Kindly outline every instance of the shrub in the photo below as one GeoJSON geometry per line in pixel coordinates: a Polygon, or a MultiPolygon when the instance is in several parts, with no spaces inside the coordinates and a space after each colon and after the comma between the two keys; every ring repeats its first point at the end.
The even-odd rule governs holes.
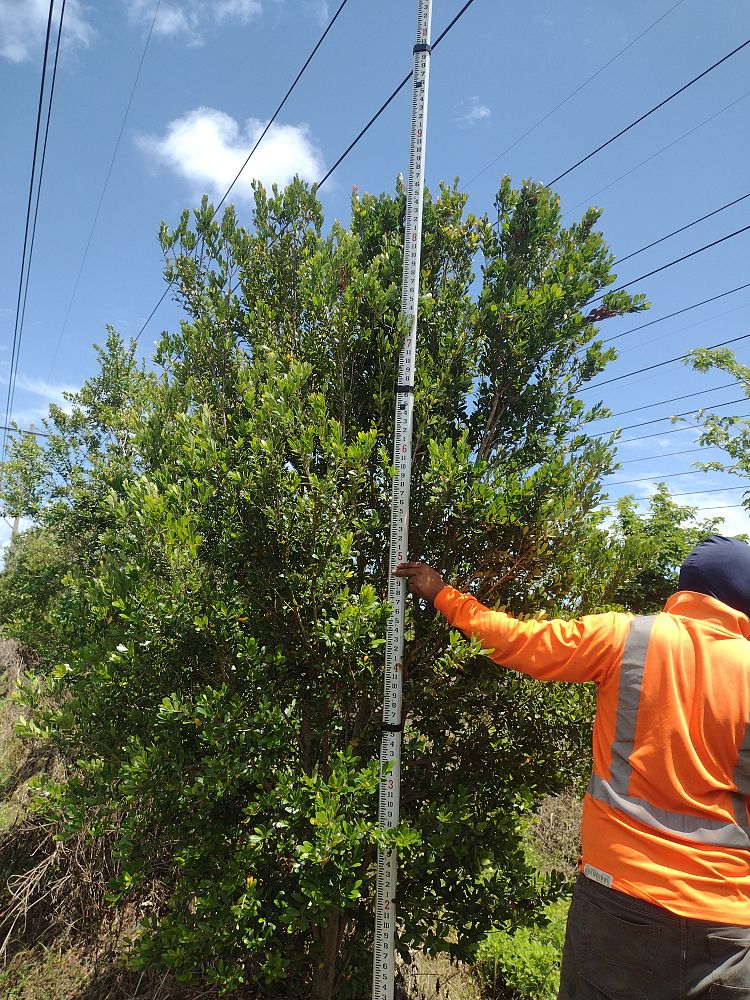
{"type": "Polygon", "coordinates": [[[559,987],[559,972],[565,933],[566,916],[570,901],[569,897],[564,897],[547,906],[543,911],[543,920],[537,925],[493,932],[481,946],[477,956],[475,972],[480,983],[483,996],[490,1000],[556,1000],[559,987]]]}

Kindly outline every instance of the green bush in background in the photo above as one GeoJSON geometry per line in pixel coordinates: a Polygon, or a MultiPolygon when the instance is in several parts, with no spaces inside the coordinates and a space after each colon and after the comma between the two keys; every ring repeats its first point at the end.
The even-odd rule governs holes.
{"type": "Polygon", "coordinates": [[[496,931],[489,936],[478,952],[475,973],[481,985],[483,996],[490,1000],[556,1000],[559,984],[559,970],[565,934],[566,919],[570,898],[566,896],[548,905],[543,911],[543,921],[535,926],[496,931]]]}

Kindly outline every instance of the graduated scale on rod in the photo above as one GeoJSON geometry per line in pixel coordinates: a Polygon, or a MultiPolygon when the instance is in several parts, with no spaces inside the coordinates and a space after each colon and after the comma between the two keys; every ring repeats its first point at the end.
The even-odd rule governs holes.
{"type": "MultiPolygon", "coordinates": [[[[402,285],[402,316],[407,333],[399,358],[394,429],[394,475],[392,484],[389,569],[407,558],[414,384],[421,247],[426,128],[430,62],[431,0],[418,0],[416,42],[413,49],[414,70],[402,285]]],[[[405,581],[389,576],[388,593],[391,610],[386,636],[383,719],[380,763],[379,826],[383,829],[394,829],[399,823],[401,737],[403,726],[401,715],[405,604],[405,581]]],[[[372,998],[376,1000],[392,1000],[394,995],[397,865],[397,851],[378,851],[372,998]]]]}

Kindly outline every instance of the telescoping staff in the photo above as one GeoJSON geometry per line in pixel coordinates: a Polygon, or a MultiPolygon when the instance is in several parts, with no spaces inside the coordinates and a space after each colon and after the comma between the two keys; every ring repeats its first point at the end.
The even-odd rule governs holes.
{"type": "Polygon", "coordinates": [[[480,641],[494,662],[542,680],[597,683],[598,694],[593,736],[593,770],[583,805],[582,854],[567,925],[558,1000],[750,1000],[750,545],[716,534],[699,543],[681,566],[678,589],[658,615],[643,617],[611,612],[568,621],[519,621],[446,584],[436,571],[424,563],[405,562],[393,574],[407,578],[412,593],[429,601],[456,628],[480,641]]]}

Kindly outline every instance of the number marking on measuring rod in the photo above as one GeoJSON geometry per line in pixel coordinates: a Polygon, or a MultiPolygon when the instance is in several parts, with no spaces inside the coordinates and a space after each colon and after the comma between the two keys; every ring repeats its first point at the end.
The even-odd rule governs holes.
{"type": "MultiPolygon", "coordinates": [[[[414,58],[412,113],[402,287],[402,315],[409,328],[399,358],[394,434],[394,474],[392,486],[390,540],[390,568],[407,558],[414,384],[421,245],[427,103],[429,84],[431,14],[432,0],[418,0],[417,31],[414,58]]],[[[381,829],[393,829],[399,823],[402,677],[405,605],[405,581],[389,575],[388,594],[391,610],[386,633],[383,727],[380,755],[379,823],[381,829]]],[[[397,866],[397,850],[378,851],[372,1000],[394,1000],[397,866]]]]}

